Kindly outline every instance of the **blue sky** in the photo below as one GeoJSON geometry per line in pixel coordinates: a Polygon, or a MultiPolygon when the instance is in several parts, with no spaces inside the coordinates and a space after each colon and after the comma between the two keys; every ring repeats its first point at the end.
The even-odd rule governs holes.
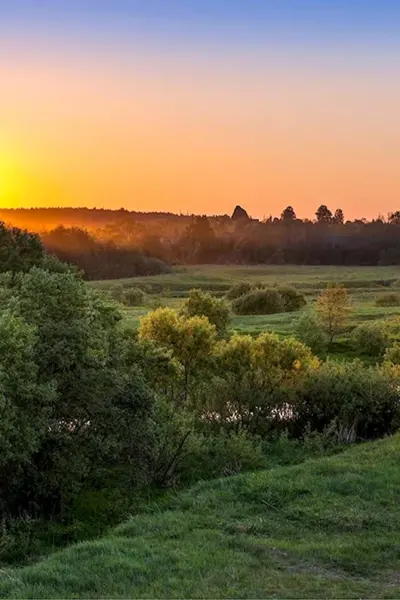
{"type": "Polygon", "coordinates": [[[55,35],[59,31],[71,31],[85,29],[95,35],[107,30],[116,35],[121,31],[139,32],[143,35],[182,35],[189,40],[192,35],[201,35],[206,38],[221,36],[220,41],[228,40],[233,36],[243,36],[249,40],[266,41],[266,37],[279,41],[300,41],[307,43],[326,41],[339,43],[344,40],[354,43],[393,42],[395,37],[400,31],[400,0],[395,0],[3,0],[0,4],[0,27],[8,33],[40,29],[42,35],[55,35]]]}

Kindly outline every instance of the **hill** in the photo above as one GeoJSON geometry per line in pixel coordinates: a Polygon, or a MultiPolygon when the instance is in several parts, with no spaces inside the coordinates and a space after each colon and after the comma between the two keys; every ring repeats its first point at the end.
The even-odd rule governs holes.
{"type": "Polygon", "coordinates": [[[102,539],[72,546],[33,566],[3,572],[0,596],[10,598],[113,598],[117,597],[136,598],[259,598],[264,597],[299,598],[400,597],[400,548],[399,539],[400,517],[400,468],[399,463],[400,435],[377,442],[358,446],[334,456],[311,460],[297,466],[284,467],[197,484],[192,490],[182,492],[120,526],[102,539]]]}

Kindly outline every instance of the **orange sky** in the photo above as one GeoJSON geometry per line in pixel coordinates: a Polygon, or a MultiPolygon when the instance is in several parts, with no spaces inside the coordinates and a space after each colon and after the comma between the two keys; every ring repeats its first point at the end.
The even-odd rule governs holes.
{"type": "Polygon", "coordinates": [[[371,217],[397,209],[400,186],[400,118],[400,84],[393,65],[353,60],[348,63],[344,55],[273,57],[263,50],[221,52],[211,59],[210,53],[154,52],[107,52],[103,49],[82,54],[55,47],[54,51],[13,52],[0,66],[0,206],[85,206],[206,213],[230,213],[237,202],[257,217],[279,214],[286,204],[292,204],[300,217],[311,216],[319,204],[326,203],[333,209],[341,205],[347,217],[371,217]]]}

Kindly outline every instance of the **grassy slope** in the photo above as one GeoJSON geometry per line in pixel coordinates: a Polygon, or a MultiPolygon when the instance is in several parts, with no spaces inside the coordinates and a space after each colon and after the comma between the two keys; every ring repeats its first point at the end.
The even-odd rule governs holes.
{"type": "Polygon", "coordinates": [[[353,597],[375,597],[396,598],[400,597],[400,546],[399,539],[400,517],[400,468],[399,464],[400,436],[352,448],[340,455],[309,461],[295,467],[285,467],[203,483],[168,500],[164,507],[136,517],[116,529],[106,538],[70,547],[33,566],[3,573],[0,596],[11,598],[140,597],[254,598],[275,596],[284,598],[353,597]]]}

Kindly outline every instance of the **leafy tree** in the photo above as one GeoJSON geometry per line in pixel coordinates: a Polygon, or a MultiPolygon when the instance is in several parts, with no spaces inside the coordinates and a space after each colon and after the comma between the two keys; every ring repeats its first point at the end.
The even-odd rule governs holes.
{"type": "Polygon", "coordinates": [[[247,211],[240,206],[236,205],[231,217],[232,221],[248,221],[249,217],[247,211]]]}
{"type": "Polygon", "coordinates": [[[400,224],[400,211],[394,211],[396,212],[389,213],[388,218],[389,223],[394,224],[400,224]]]}
{"type": "Polygon", "coordinates": [[[216,349],[216,365],[217,379],[211,383],[215,393],[205,390],[205,411],[211,420],[216,418],[218,423],[224,423],[229,427],[250,429],[254,433],[265,433],[278,421],[282,427],[285,419],[285,404],[308,369],[316,368],[319,363],[306,346],[291,338],[280,340],[275,334],[262,334],[255,339],[249,336],[235,335],[228,341],[221,342],[216,349]]]}
{"type": "Polygon", "coordinates": [[[317,210],[315,214],[316,214],[318,224],[319,223],[328,224],[332,222],[332,214],[331,212],[326,205],[321,205],[317,210]]]}
{"type": "Polygon", "coordinates": [[[336,209],[333,219],[333,223],[341,225],[344,224],[344,214],[342,210],[343,209],[337,208],[339,209],[336,209]]]}
{"type": "Polygon", "coordinates": [[[320,318],[331,345],[334,339],[344,328],[347,322],[348,315],[350,308],[349,297],[346,289],[343,285],[335,284],[331,284],[321,293],[317,300],[316,306],[316,310],[320,318]]]}
{"type": "Polygon", "coordinates": [[[326,347],[326,337],[321,319],[316,311],[305,311],[300,317],[296,324],[295,329],[296,334],[300,341],[310,348],[315,353],[320,353],[324,351],[326,347]]]}
{"type": "MultiPolygon", "coordinates": [[[[82,280],[72,273],[54,273],[34,267],[28,273],[4,274],[1,279],[0,307],[4,314],[11,313],[7,326],[14,329],[14,341],[19,347],[2,360],[14,360],[22,378],[20,391],[12,381],[17,399],[9,401],[17,407],[20,431],[25,435],[29,456],[17,474],[14,485],[3,492],[3,506],[10,512],[27,511],[42,514],[57,514],[66,509],[78,491],[87,480],[96,476],[102,469],[124,464],[123,474],[130,486],[144,480],[152,450],[151,432],[149,428],[152,405],[152,397],[137,367],[123,362],[120,335],[117,325],[120,317],[114,306],[108,304],[104,298],[89,291],[82,280]],[[35,428],[34,438],[27,430],[24,423],[35,428]],[[26,389],[27,399],[22,395],[22,388],[26,389]]],[[[8,366],[3,368],[14,376],[13,371],[8,366]]]]}
{"type": "Polygon", "coordinates": [[[348,443],[361,439],[375,438],[392,432],[397,423],[399,414],[398,401],[398,392],[391,378],[384,370],[373,367],[366,368],[360,360],[347,362],[326,361],[317,369],[308,371],[296,395],[296,401],[293,407],[292,432],[297,436],[306,430],[324,432],[328,427],[339,442],[348,443]]]}
{"type": "Polygon", "coordinates": [[[139,327],[139,339],[148,340],[155,342],[172,351],[173,356],[177,359],[184,369],[184,389],[183,396],[185,401],[187,400],[193,376],[209,359],[216,339],[216,330],[215,325],[211,324],[205,316],[195,316],[187,318],[168,308],[159,308],[142,318],[139,327]]]}
{"type": "Polygon", "coordinates": [[[0,272],[10,271],[14,273],[18,271],[27,271],[31,267],[35,265],[40,265],[44,258],[45,254],[41,241],[38,235],[19,229],[15,227],[7,228],[3,222],[0,222],[0,272]]]}
{"type": "Polygon", "coordinates": [[[296,214],[292,206],[289,206],[285,208],[281,214],[281,218],[283,222],[287,223],[294,222],[296,219],[296,214]]]}
{"type": "Polygon", "coordinates": [[[351,338],[352,344],[359,353],[377,357],[383,355],[389,344],[389,333],[385,322],[375,321],[371,323],[363,323],[359,325],[352,331],[351,338]]]}
{"type": "Polygon", "coordinates": [[[186,317],[201,316],[205,316],[216,328],[217,333],[220,335],[225,335],[231,320],[230,309],[229,304],[223,299],[216,298],[209,294],[197,289],[194,289],[189,291],[189,296],[184,303],[181,314],[186,317]]]}

